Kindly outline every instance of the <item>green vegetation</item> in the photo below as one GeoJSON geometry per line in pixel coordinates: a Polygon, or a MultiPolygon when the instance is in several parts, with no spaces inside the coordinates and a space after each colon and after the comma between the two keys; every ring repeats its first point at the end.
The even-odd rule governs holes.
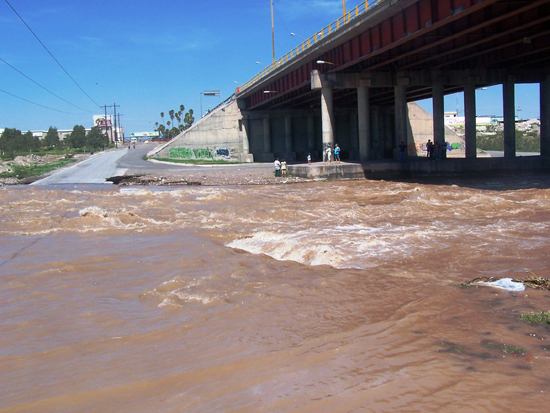
{"type": "Polygon", "coordinates": [[[518,317],[517,321],[527,322],[533,324],[550,324],[550,312],[544,312],[542,311],[538,313],[530,313],[522,314],[518,317]]]}
{"type": "Polygon", "coordinates": [[[523,282],[525,286],[530,288],[550,290],[550,280],[546,279],[542,277],[538,276],[530,270],[528,268],[525,272],[531,275],[521,278],[517,281],[523,282]]]}
{"type": "MultiPolygon", "coordinates": [[[[515,130],[516,147],[516,151],[521,152],[540,152],[540,138],[537,132],[532,131],[528,132],[524,132],[519,130],[515,130]]],[[[504,136],[503,131],[498,131],[493,129],[488,132],[494,132],[494,135],[486,136],[477,136],[477,148],[484,150],[504,151],[504,136]]]]}
{"type": "Polygon", "coordinates": [[[180,111],[169,110],[168,113],[171,120],[167,120],[164,126],[164,121],[165,113],[161,111],[160,116],[162,120],[159,125],[159,122],[155,122],[156,131],[157,131],[161,134],[163,139],[170,139],[178,135],[178,134],[191,127],[194,122],[193,110],[191,108],[187,113],[183,114],[185,109],[184,104],[179,106],[180,111]],[[173,119],[177,119],[178,125],[176,126],[173,119]]]}
{"type": "Polygon", "coordinates": [[[109,145],[108,139],[101,131],[98,127],[94,127],[86,133],[84,127],[80,125],[75,125],[72,131],[66,139],[62,140],[59,139],[58,132],[55,127],[50,127],[45,137],[41,140],[37,137],[33,136],[30,131],[24,133],[14,128],[5,128],[0,137],[0,154],[3,160],[10,160],[19,155],[23,156],[31,154],[39,155],[54,154],[77,153],[100,150],[103,149],[109,145]]]}
{"type": "Polygon", "coordinates": [[[506,344],[493,342],[494,341],[482,341],[482,346],[488,349],[493,350],[497,350],[502,352],[506,354],[521,355],[526,353],[526,349],[518,346],[514,346],[506,344]]]}
{"type": "Polygon", "coordinates": [[[154,159],[160,161],[177,163],[192,164],[238,164],[241,162],[227,161],[223,160],[205,159],[185,159],[163,158],[149,158],[145,157],[144,160],[150,159],[154,159]]]}
{"type": "Polygon", "coordinates": [[[0,178],[11,178],[22,179],[35,176],[39,176],[65,166],[76,161],[75,159],[59,159],[58,161],[50,163],[44,164],[34,164],[27,166],[13,164],[9,166],[13,170],[9,172],[4,172],[0,173],[0,178]]]}

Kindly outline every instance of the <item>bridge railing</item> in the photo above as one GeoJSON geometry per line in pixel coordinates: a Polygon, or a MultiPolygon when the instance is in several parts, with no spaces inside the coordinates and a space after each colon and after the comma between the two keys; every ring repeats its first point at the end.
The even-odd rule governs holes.
{"type": "Polygon", "coordinates": [[[247,82],[236,88],[236,94],[239,94],[269,74],[276,69],[285,64],[289,61],[295,58],[308,49],[327,36],[341,28],[351,21],[367,11],[371,7],[375,6],[383,0],[367,0],[348,12],[337,20],[316,33],[286,54],[267,67],[247,82]]]}

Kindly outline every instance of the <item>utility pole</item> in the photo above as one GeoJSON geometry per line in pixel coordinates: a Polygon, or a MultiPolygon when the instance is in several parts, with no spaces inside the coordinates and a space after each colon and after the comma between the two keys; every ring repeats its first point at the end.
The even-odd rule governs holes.
{"type": "MultiPolygon", "coordinates": [[[[107,123],[107,105],[104,106],[105,111],[104,124],[103,126],[105,127],[105,133],[108,138],[109,138],[108,134],[107,123]]],[[[111,140],[112,142],[112,139],[111,140]]]]}
{"type": "Polygon", "coordinates": [[[115,130],[114,134],[115,138],[115,142],[118,142],[117,124],[116,106],[117,106],[115,102],[113,105],[114,109],[114,122],[115,130]]]}
{"type": "MultiPolygon", "coordinates": [[[[121,128],[120,116],[122,116],[122,114],[120,113],[118,113],[118,127],[121,128]]],[[[123,131],[122,141],[124,144],[124,133],[123,131]]]]}
{"type": "MultiPolygon", "coordinates": [[[[118,148],[117,134],[116,127],[116,107],[117,107],[116,103],[114,104],[109,106],[105,105],[105,112],[106,114],[106,109],[107,107],[112,108],[114,108],[114,119],[115,127],[113,132],[113,119],[111,122],[111,136],[113,141],[114,139],[115,147],[118,148]]],[[[104,116],[107,118],[107,115],[104,116]]],[[[104,120],[107,122],[107,119],[104,120]]]]}

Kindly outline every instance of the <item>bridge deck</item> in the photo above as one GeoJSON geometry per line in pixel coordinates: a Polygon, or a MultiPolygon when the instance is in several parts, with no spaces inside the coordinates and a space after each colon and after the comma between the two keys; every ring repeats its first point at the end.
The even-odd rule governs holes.
{"type": "MultiPolygon", "coordinates": [[[[301,45],[300,53],[291,52],[280,59],[270,68],[261,72],[242,88],[237,90],[237,96],[246,110],[286,108],[308,108],[320,106],[318,94],[310,88],[311,70],[335,74],[354,74],[359,79],[371,82],[371,105],[392,104],[394,99],[393,86],[399,73],[411,74],[411,83],[407,85],[407,101],[431,98],[433,78],[440,77],[447,94],[463,90],[464,76],[452,76],[456,72],[470,71],[478,87],[500,84],[509,76],[514,76],[518,83],[540,82],[550,63],[550,31],[547,26],[550,19],[550,0],[525,0],[521,1],[495,0],[381,0],[363,3],[359,13],[329,32],[326,28],[317,33],[301,45]],[[318,60],[331,63],[319,64],[318,60]]],[[[335,106],[354,106],[357,100],[355,90],[345,87],[334,91],[335,106]]]]}

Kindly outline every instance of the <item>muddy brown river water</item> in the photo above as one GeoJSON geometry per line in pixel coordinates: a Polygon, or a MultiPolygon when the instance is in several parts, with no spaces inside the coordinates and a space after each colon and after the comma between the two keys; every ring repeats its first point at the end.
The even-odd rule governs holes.
{"type": "Polygon", "coordinates": [[[550,310],[550,292],[531,289],[513,293],[489,287],[458,288],[456,284],[481,276],[522,277],[527,269],[549,279],[550,180],[546,175],[515,178],[410,182],[360,181],[236,187],[122,188],[104,186],[43,188],[31,187],[0,187],[0,412],[464,412],[545,411],[550,399],[550,328],[516,321],[520,313],[550,310]]]}

